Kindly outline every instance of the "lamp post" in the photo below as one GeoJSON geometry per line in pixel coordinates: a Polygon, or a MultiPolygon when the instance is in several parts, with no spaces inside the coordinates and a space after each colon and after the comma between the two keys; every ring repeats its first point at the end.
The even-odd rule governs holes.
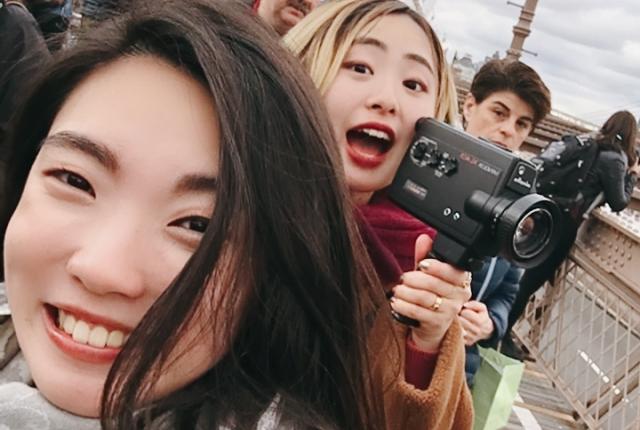
{"type": "Polygon", "coordinates": [[[518,23],[513,28],[513,34],[514,34],[510,48],[507,51],[507,59],[518,60],[524,51],[532,55],[537,56],[536,53],[528,51],[523,48],[524,42],[526,38],[531,32],[531,26],[538,0],[526,0],[524,6],[507,0],[507,4],[516,6],[521,8],[521,12],[518,23]]]}

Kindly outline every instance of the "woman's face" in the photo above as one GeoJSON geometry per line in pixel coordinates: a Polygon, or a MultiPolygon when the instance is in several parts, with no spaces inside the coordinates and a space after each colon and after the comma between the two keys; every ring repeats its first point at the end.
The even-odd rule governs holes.
{"type": "MultiPolygon", "coordinates": [[[[219,137],[216,116],[211,97],[195,80],[155,58],[139,56],[116,61],[96,71],[72,92],[56,117],[29,174],[22,197],[8,227],[5,242],[5,262],[6,284],[17,336],[37,387],[55,405],[78,415],[97,416],[102,387],[111,365],[127,337],[151,305],[173,280],[197,247],[213,208],[218,160],[219,137]]],[[[198,350],[191,351],[178,368],[180,373],[170,372],[160,380],[161,391],[171,391],[193,380],[212,365],[212,346],[200,340],[198,350]]]]}
{"type": "Polygon", "coordinates": [[[348,185],[357,202],[363,204],[368,201],[372,193],[389,185],[412,139],[416,121],[421,117],[433,117],[438,90],[437,71],[438,66],[428,37],[420,26],[407,15],[396,14],[386,16],[377,21],[370,30],[358,37],[346,56],[336,78],[324,96],[340,149],[346,173],[348,185]]]}

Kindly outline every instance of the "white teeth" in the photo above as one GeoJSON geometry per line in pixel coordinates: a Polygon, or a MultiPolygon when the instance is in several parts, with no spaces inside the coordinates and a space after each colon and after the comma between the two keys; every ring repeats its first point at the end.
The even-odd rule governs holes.
{"type": "Polygon", "coordinates": [[[73,331],[72,337],[76,342],[86,344],[88,341],[90,330],[89,324],[81,320],[77,321],[75,327],[73,331]]]}
{"type": "Polygon", "coordinates": [[[87,322],[77,319],[73,316],[59,309],[58,314],[58,327],[71,336],[74,341],[83,344],[87,344],[94,347],[101,348],[109,347],[114,348],[120,348],[129,336],[118,330],[109,331],[104,327],[100,325],[93,326],[87,322]]]}
{"type": "Polygon", "coordinates": [[[95,347],[104,348],[107,342],[107,338],[109,334],[105,328],[101,326],[96,326],[91,330],[88,341],[88,344],[95,347]]]}
{"type": "Polygon", "coordinates": [[[106,345],[110,347],[115,348],[121,347],[124,342],[124,335],[121,331],[117,330],[116,330],[109,333],[108,338],[106,341],[106,345]]]}
{"type": "Polygon", "coordinates": [[[76,320],[74,316],[70,315],[65,315],[65,319],[62,326],[63,330],[68,334],[72,334],[74,330],[76,324],[76,320]]]}
{"type": "Polygon", "coordinates": [[[390,141],[391,139],[388,133],[385,132],[380,130],[368,128],[358,130],[361,132],[367,134],[372,137],[385,140],[390,141]]]}

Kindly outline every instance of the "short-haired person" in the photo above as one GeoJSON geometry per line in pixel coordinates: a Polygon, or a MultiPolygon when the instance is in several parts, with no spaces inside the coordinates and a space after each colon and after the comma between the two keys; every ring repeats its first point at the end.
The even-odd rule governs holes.
{"type": "Polygon", "coordinates": [[[307,15],[318,6],[321,0],[242,0],[247,4],[270,26],[282,37],[292,28],[296,25],[307,15]]]}
{"type": "Polygon", "coordinates": [[[330,117],[352,199],[358,204],[362,219],[361,230],[377,272],[391,297],[391,306],[395,311],[418,321],[420,325],[410,328],[396,323],[396,338],[386,344],[382,331],[374,331],[370,342],[377,362],[388,377],[385,393],[385,409],[388,428],[408,430],[415,429],[466,429],[472,427],[472,410],[464,376],[464,350],[457,314],[470,295],[468,274],[448,264],[426,257],[432,242],[427,235],[435,231],[394,205],[384,196],[413,137],[416,121],[423,116],[451,122],[457,116],[456,93],[439,39],[425,19],[402,2],[391,0],[342,0],[325,2],[286,35],[284,41],[302,61],[324,99],[330,117]],[[396,351],[399,344],[405,351],[396,351]]]}
{"type": "Polygon", "coordinates": [[[550,256],[537,267],[526,270],[521,280],[519,289],[508,319],[507,333],[502,343],[502,352],[512,357],[520,359],[524,356],[523,352],[514,342],[510,330],[522,315],[531,296],[547,281],[553,278],[556,270],[568,255],[575,241],[578,229],[583,219],[582,215],[591,207],[600,193],[604,194],[604,199],[600,204],[607,203],[613,211],[621,211],[629,204],[640,169],[636,146],[637,128],[636,118],[628,111],[618,111],[611,115],[597,132],[583,138],[592,139],[598,147],[598,154],[593,165],[589,171],[580,190],[582,198],[577,206],[572,207],[570,211],[562,213],[560,237],[550,256]]]}
{"type": "MultiPolygon", "coordinates": [[[[521,61],[501,60],[490,60],[480,68],[473,80],[463,106],[463,123],[467,132],[475,136],[484,138],[512,151],[517,151],[538,122],[548,114],[551,108],[550,93],[537,72],[521,61]]],[[[480,364],[480,358],[477,345],[496,347],[506,332],[508,316],[517,293],[522,270],[513,265],[502,257],[494,257],[486,260],[481,269],[473,274],[471,287],[472,291],[472,299],[463,306],[460,316],[467,351],[465,367],[468,385],[472,386],[474,377],[480,364]]]]}
{"type": "Polygon", "coordinates": [[[0,413],[3,428],[64,430],[111,429],[382,429],[381,384],[374,394],[365,342],[375,302],[385,303],[358,237],[330,123],[312,83],[296,59],[240,6],[227,0],[154,0],[101,24],[40,72],[12,125],[7,196],[0,219],[3,246],[4,278],[11,315],[1,326],[0,413]]]}

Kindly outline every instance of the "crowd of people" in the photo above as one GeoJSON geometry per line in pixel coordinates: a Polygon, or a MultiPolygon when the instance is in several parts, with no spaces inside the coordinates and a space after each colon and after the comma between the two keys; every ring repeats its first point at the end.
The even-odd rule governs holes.
{"type": "Polygon", "coordinates": [[[601,194],[614,211],[627,206],[639,171],[636,147],[637,122],[630,112],[617,112],[591,137],[599,153],[587,177],[579,208],[561,212],[562,243],[540,266],[524,271],[501,256],[488,257],[473,274],[429,254],[438,231],[398,207],[386,193],[412,140],[417,119],[431,117],[515,152],[551,109],[551,93],[537,72],[520,61],[490,60],[476,73],[459,115],[456,86],[439,39],[427,20],[401,0],[179,0],[134,1],[2,0],[0,11],[0,114],[2,274],[9,309],[0,328],[0,415],[7,428],[92,429],[96,428],[345,429],[471,429],[474,421],[470,390],[480,363],[477,345],[499,348],[509,356],[523,357],[510,332],[532,294],[551,278],[571,247],[584,212],[601,194]],[[65,37],[73,10],[83,18],[74,38],[65,37]]]}

